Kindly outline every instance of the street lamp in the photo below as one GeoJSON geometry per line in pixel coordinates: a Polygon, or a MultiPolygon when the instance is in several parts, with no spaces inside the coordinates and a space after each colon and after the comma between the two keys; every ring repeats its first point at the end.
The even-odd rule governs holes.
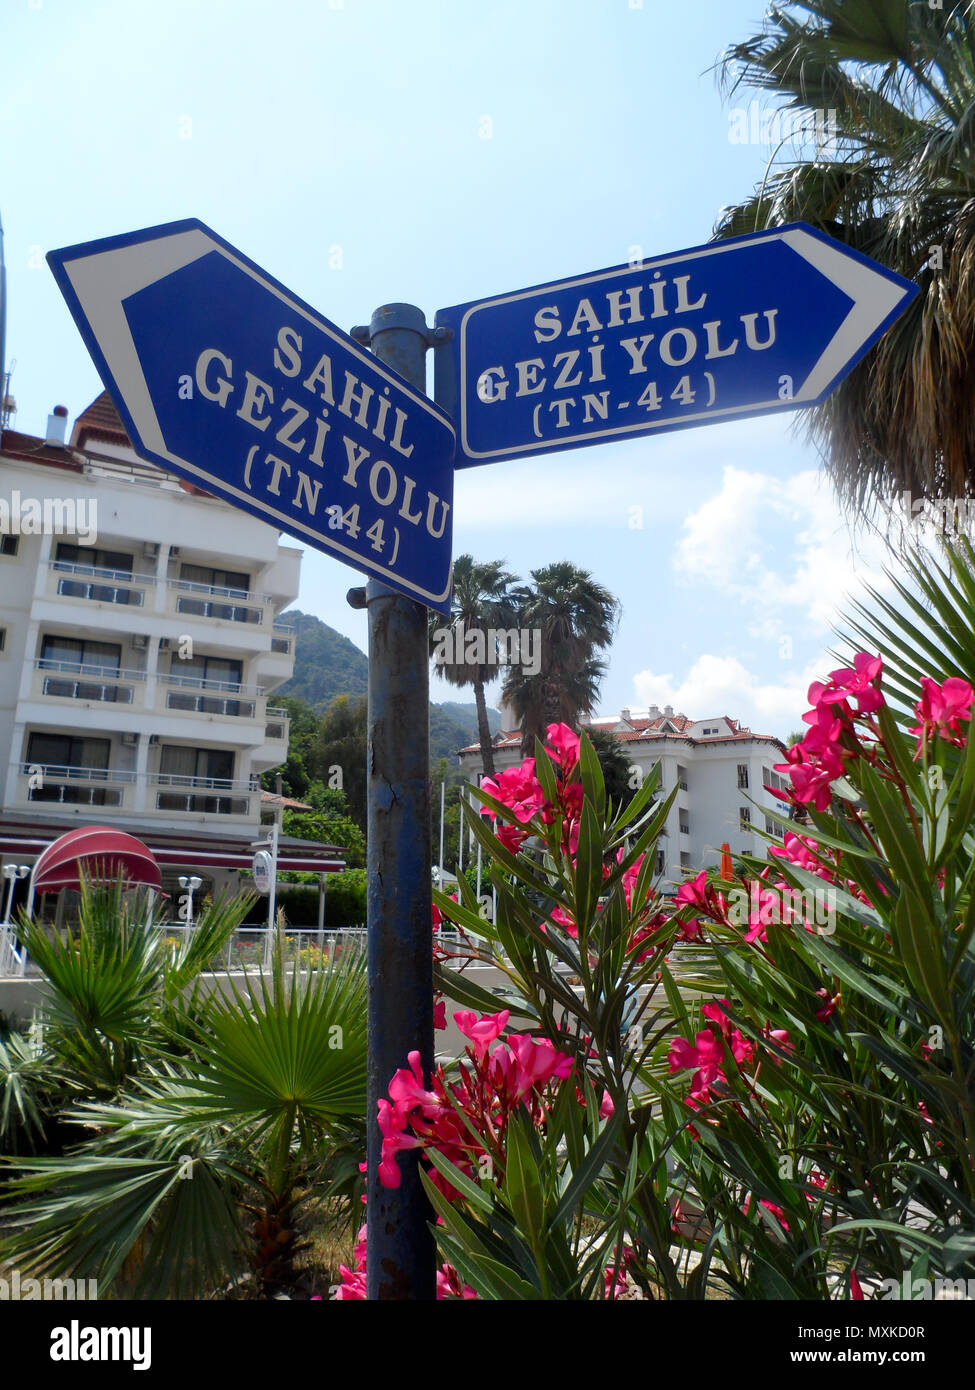
{"type": "Polygon", "coordinates": [[[195,876],[180,876],[178,880],[180,887],[186,891],[188,900],[186,906],[186,924],[190,930],[193,926],[193,893],[199,889],[202,883],[202,878],[195,876]]]}
{"type": "Polygon", "coordinates": [[[3,876],[10,885],[6,900],[6,905],[2,925],[7,926],[10,922],[12,903],[16,882],[29,874],[32,866],[26,865],[5,864],[2,869],[3,876]]]}

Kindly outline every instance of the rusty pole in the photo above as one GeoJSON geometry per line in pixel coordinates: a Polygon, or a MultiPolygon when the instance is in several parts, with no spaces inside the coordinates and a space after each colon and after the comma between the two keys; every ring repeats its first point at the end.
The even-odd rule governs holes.
{"type": "MultiPolygon", "coordinates": [[[[401,1186],[390,1190],[377,1179],[382,1147],[376,1109],[396,1069],[407,1066],[409,1052],[417,1051],[428,1084],[433,1062],[433,993],[429,739],[429,651],[426,607],[371,579],[365,589],[350,590],[349,602],[368,609],[369,637],[367,775],[368,808],[367,893],[369,1000],[368,1009],[367,1298],[420,1301],[435,1299],[435,1243],[429,1227],[434,1215],[420,1184],[417,1151],[400,1151],[401,1186]]],[[[353,335],[421,392],[426,390],[425,352],[444,331],[427,329],[423,312],[413,305],[393,304],[377,309],[368,328],[353,329],[353,335]]]]}

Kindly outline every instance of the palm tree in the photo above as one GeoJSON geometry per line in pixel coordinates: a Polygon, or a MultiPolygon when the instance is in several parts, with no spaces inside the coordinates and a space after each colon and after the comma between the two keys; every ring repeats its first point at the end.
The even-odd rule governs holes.
{"type": "Polygon", "coordinates": [[[445,625],[442,615],[430,612],[430,641],[437,674],[457,687],[472,686],[474,691],[483,772],[493,776],[495,769],[484,687],[498,677],[500,656],[497,638],[488,639],[489,630],[508,631],[517,626],[518,609],[509,589],[517,577],[503,569],[504,561],[476,562],[470,554],[457,556],[453,564],[453,582],[450,616],[445,625]],[[466,638],[473,633],[476,639],[468,645],[466,638]]]}
{"type": "Polygon", "coordinates": [[[503,689],[504,699],[510,703],[522,726],[522,752],[529,754],[549,723],[562,722],[575,727],[580,715],[594,711],[606,664],[594,654],[610,645],[620,617],[620,603],[608,590],[594,581],[590,573],[565,560],[531,572],[533,584],[518,591],[520,627],[538,634],[539,658],[537,673],[527,670],[524,665],[511,667],[503,689]]]}
{"type": "Polygon", "coordinates": [[[37,920],[22,922],[22,936],[46,976],[45,1027],[37,1045],[12,1036],[0,1046],[0,1169],[16,1175],[5,1186],[0,1264],[9,1259],[38,1276],[52,1273],[97,1279],[103,1289],[145,1297],[190,1297],[250,1270],[259,1294],[295,1287],[306,1212],[328,1197],[346,1218],[357,1214],[358,1161],[365,1146],[366,1058],[366,979],[364,958],[347,953],[316,970],[286,973],[279,947],[270,973],[203,995],[200,979],[254,900],[248,896],[207,908],[191,937],[175,949],[127,903],[119,884],[97,891],[84,884],[76,935],[50,940],[37,920]]]}
{"type": "Polygon", "coordinates": [[[818,150],[816,159],[768,170],[760,191],[743,203],[722,211],[716,233],[728,237],[802,219],[920,284],[922,292],[822,406],[809,413],[808,425],[843,500],[861,513],[908,490],[917,498],[963,497],[975,493],[975,411],[971,408],[975,365],[975,25],[973,0],[945,0],[943,8],[920,0],[788,0],[770,8],[760,34],[732,47],[720,62],[726,89],[757,88],[774,94],[788,114],[801,108],[833,116],[835,148],[818,150]]]}

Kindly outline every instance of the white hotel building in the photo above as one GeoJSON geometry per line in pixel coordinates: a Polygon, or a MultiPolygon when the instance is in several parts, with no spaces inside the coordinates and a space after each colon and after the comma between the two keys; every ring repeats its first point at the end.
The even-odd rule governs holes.
{"type": "MultiPolygon", "coordinates": [[[[45,441],[8,429],[0,437],[0,509],[8,509],[0,542],[0,855],[5,863],[32,863],[46,845],[69,828],[102,823],[142,838],[161,865],[164,890],[178,893],[177,876],[192,873],[203,878],[202,892],[238,887],[273,797],[261,792],[258,777],[287,757],[289,724],[286,712],[274,706],[273,693],[294,671],[294,635],[279,613],[297,597],[300,550],[280,543],[277,530],[137,458],[108,395],[101,395],[78,419],[68,443],[58,441],[67,414],[58,408],[45,441]],[[77,534],[33,534],[28,513],[48,500],[51,519],[75,514],[77,534]],[[80,546],[82,514],[98,528],[94,544],[80,546]]],[[[336,847],[282,838],[279,867],[326,872],[345,867],[336,847]]]]}
{"type": "MultiPolygon", "coordinates": [[[[636,717],[625,707],[618,718],[589,720],[590,727],[612,733],[622,745],[639,781],[658,763],[663,796],[678,787],[658,849],[658,871],[669,884],[681,881],[689,873],[719,863],[722,844],[728,844],[732,853],[764,856],[768,842],[757,831],[781,835],[781,830],[768,814],[773,808],[781,814],[785,805],[766,788],[788,786],[788,781],[773,771],[773,764],[785,761],[785,746],[773,736],[757,734],[726,715],[695,721],[665,705],[663,711],[653,704],[645,717],[636,717]]],[[[496,770],[502,771],[521,762],[520,730],[514,730],[510,710],[502,703],[502,727],[493,739],[496,770]]],[[[482,769],[479,745],[471,745],[459,751],[459,760],[470,781],[477,783],[482,769]]]]}

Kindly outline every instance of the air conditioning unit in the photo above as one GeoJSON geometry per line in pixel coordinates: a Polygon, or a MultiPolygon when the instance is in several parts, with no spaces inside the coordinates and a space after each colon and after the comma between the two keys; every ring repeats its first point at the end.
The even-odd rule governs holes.
{"type": "Polygon", "coordinates": [[[171,639],[167,638],[161,638],[159,642],[159,650],[164,651],[169,650],[171,645],[171,639]]]}
{"type": "Polygon", "coordinates": [[[159,552],[159,543],[146,542],[143,547],[143,556],[147,559],[157,559],[159,552]]]}
{"type": "Polygon", "coordinates": [[[122,745],[130,747],[137,746],[139,737],[137,733],[130,732],[122,733],[122,745]]]}
{"type": "Polygon", "coordinates": [[[149,637],[144,634],[136,634],[133,638],[133,646],[137,649],[146,649],[149,644],[149,637]]]}

